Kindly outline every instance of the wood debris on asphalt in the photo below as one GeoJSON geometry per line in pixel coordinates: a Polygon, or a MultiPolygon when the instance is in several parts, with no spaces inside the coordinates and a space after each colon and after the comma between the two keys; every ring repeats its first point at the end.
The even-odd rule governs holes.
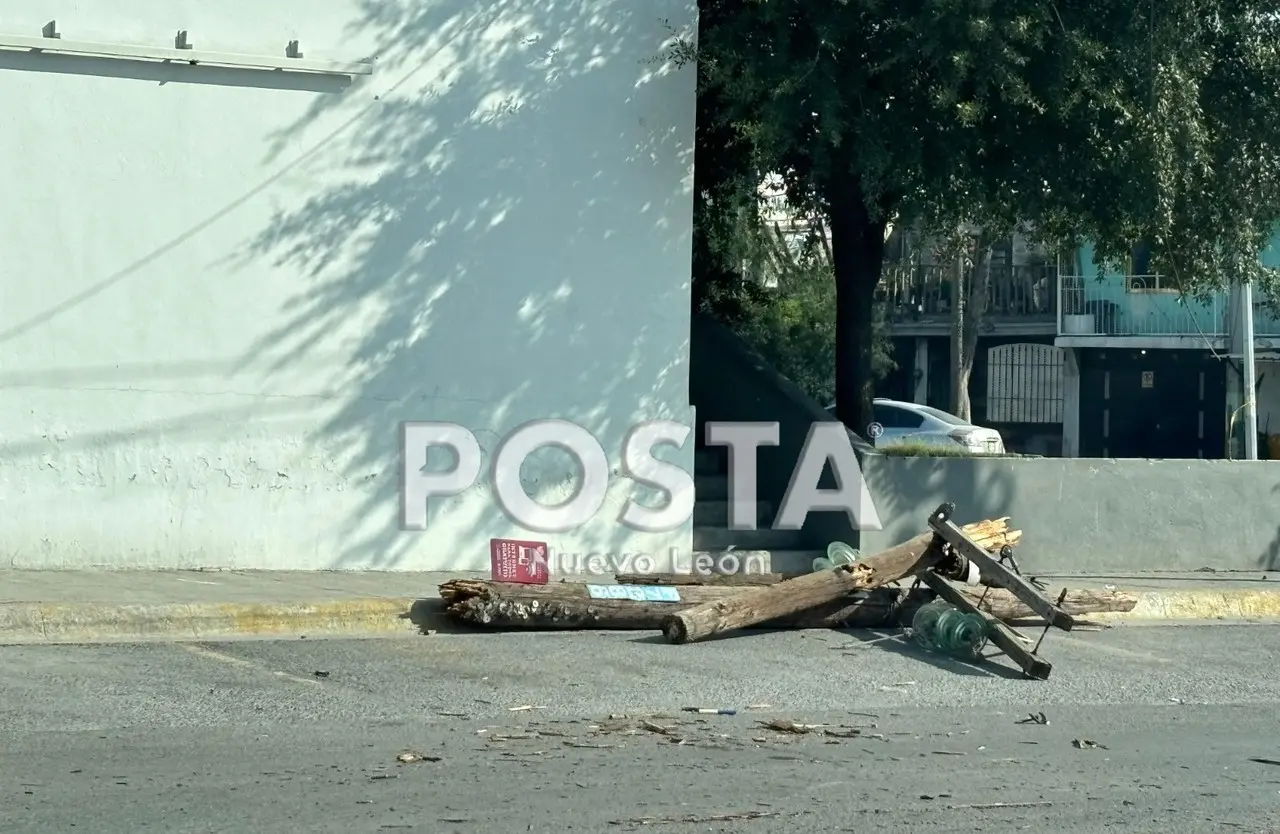
{"type": "MultiPolygon", "coordinates": [[[[946,610],[956,609],[969,616],[969,633],[979,636],[922,642],[932,651],[951,653],[964,663],[988,659],[980,652],[988,641],[1018,666],[1026,677],[1045,680],[1053,667],[1037,654],[1045,635],[1036,638],[1014,631],[1008,623],[1036,621],[1069,632],[1082,614],[1132,611],[1138,598],[1111,586],[1101,589],[1061,589],[1050,599],[1041,580],[1023,576],[1012,553],[1022,536],[1006,516],[960,526],[953,520],[955,506],[941,504],[927,519],[927,531],[880,552],[841,565],[797,575],[616,574],[612,586],[565,581],[535,584],[468,579],[451,580],[439,586],[448,616],[458,622],[491,629],[564,630],[579,629],[660,630],[670,643],[685,644],[748,628],[788,629],[910,626],[921,607],[939,600],[946,610]],[[896,587],[907,578],[916,580],[910,588],[896,587]]],[[[737,709],[708,706],[695,711],[728,715],[737,709]]],[[[508,708],[512,711],[539,709],[531,704],[508,708]]],[[[908,684],[891,684],[881,688],[892,692],[908,684]]]]}
{"type": "Polygon", "coordinates": [[[782,733],[799,734],[806,734],[823,727],[823,725],[817,724],[802,724],[786,719],[774,719],[772,720],[758,722],[761,727],[782,733]]]}
{"type": "Polygon", "coordinates": [[[691,814],[676,816],[652,817],[641,817],[609,821],[609,825],[643,825],[666,824],[690,824],[720,822],[732,822],[762,819],[776,816],[776,812],[752,810],[738,813],[723,813],[703,815],[691,814]]]}
{"type": "Polygon", "coordinates": [[[396,756],[397,762],[404,764],[424,762],[439,762],[443,760],[443,757],[437,756],[426,755],[412,751],[404,751],[396,756]]]}

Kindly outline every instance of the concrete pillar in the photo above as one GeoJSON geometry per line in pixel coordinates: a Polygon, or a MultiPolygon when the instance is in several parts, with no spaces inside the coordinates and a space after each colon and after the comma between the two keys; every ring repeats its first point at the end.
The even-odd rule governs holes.
{"type": "Polygon", "coordinates": [[[1063,457],[1074,458],[1080,456],[1080,378],[1079,357],[1076,348],[1061,348],[1064,352],[1063,383],[1063,451],[1063,457]]]}
{"type": "Polygon", "coordinates": [[[917,337],[915,347],[915,369],[913,375],[915,382],[912,402],[919,404],[927,404],[928,385],[929,349],[929,339],[924,337],[917,337]]]}

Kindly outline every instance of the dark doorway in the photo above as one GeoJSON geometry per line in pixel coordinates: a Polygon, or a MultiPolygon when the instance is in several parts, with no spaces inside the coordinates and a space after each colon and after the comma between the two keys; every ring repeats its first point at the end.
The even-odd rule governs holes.
{"type": "Polygon", "coordinates": [[[928,337],[928,363],[926,393],[926,405],[946,411],[950,411],[953,405],[951,401],[952,379],[952,367],[950,355],[950,340],[946,337],[928,337]]]}
{"type": "Polygon", "coordinates": [[[1181,350],[1106,350],[1080,350],[1081,374],[1080,403],[1080,455],[1084,457],[1191,459],[1224,457],[1226,377],[1224,364],[1207,351],[1181,350]]]}
{"type": "Polygon", "coordinates": [[[876,396],[910,402],[914,400],[915,376],[916,342],[914,338],[904,338],[900,337],[891,339],[892,358],[896,366],[876,385],[876,396]]]}

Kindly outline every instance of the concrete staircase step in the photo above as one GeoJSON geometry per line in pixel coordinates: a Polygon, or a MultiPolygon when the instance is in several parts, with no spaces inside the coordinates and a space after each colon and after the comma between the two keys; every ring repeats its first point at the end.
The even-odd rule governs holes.
{"type": "Polygon", "coordinates": [[[805,550],[810,549],[799,531],[773,530],[765,527],[755,530],[729,530],[722,526],[714,527],[709,526],[703,527],[694,525],[693,534],[693,549],[699,550],[722,551],[731,547],[740,550],[805,550]]]}
{"type": "Polygon", "coordinates": [[[695,479],[695,494],[698,502],[709,500],[714,501],[728,499],[728,479],[723,475],[697,475],[695,479]]]}
{"type": "Polygon", "coordinates": [[[825,555],[824,551],[818,550],[775,550],[770,552],[770,572],[786,574],[804,574],[812,572],[812,564],[814,559],[825,555]]]}
{"type": "Polygon", "coordinates": [[[702,447],[695,450],[695,476],[702,475],[713,475],[727,473],[727,450],[722,447],[702,447]]]}
{"type": "MultiPolygon", "coordinates": [[[[695,526],[727,526],[729,522],[730,501],[726,500],[705,500],[702,493],[698,491],[694,511],[694,518],[693,522],[695,526]]],[[[772,507],[768,501],[756,501],[756,523],[762,526],[770,522],[772,517],[772,507]]]]}

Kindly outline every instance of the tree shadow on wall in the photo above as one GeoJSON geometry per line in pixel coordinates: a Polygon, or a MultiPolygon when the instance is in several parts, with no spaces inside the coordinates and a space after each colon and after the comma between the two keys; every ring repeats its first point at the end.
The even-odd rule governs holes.
{"type": "Polygon", "coordinates": [[[973,457],[907,457],[875,455],[862,458],[871,491],[883,528],[884,541],[893,544],[907,540],[929,529],[928,518],[943,502],[954,503],[956,510],[955,519],[960,525],[1009,516],[1012,529],[1019,529],[1019,520],[1016,516],[1017,486],[1011,462],[1005,459],[973,457]]]}
{"type": "MultiPolygon", "coordinates": [[[[660,0],[650,7],[625,0],[484,0],[480,3],[364,0],[350,37],[379,43],[375,75],[344,97],[319,97],[304,117],[271,139],[272,159],[342,122],[300,177],[325,184],[277,216],[242,252],[242,262],[265,259],[310,281],[284,310],[285,323],[256,346],[244,364],[270,374],[291,374],[343,339],[349,364],[329,371],[340,397],[310,441],[341,461],[343,480],[362,497],[358,511],[342,522],[344,545],[333,567],[420,568],[425,545],[436,569],[457,569],[485,559],[497,512],[491,500],[471,500],[450,508],[449,535],[400,530],[399,422],[407,420],[455,421],[471,426],[487,456],[504,433],[532,415],[573,419],[603,439],[618,437],[636,418],[687,417],[688,227],[691,197],[672,172],[691,166],[690,137],[672,127],[689,122],[692,105],[670,87],[692,82],[653,60],[663,52],[663,14],[679,18],[681,2],[660,0]],[[614,280],[641,271],[652,273],[674,260],[686,264],[680,275],[654,274],[652,282],[614,280]]],[[[561,457],[533,455],[523,471],[527,491],[548,504],[572,494],[561,457]]],[[[617,551],[628,533],[619,525],[600,525],[592,549],[617,551]]]]}
{"type": "MultiPolygon", "coordinates": [[[[1258,561],[1260,568],[1267,571],[1280,570],[1280,526],[1278,526],[1274,537],[1258,561]]],[[[1272,489],[1272,493],[1280,498],[1280,484],[1278,484],[1272,489]]]]}

